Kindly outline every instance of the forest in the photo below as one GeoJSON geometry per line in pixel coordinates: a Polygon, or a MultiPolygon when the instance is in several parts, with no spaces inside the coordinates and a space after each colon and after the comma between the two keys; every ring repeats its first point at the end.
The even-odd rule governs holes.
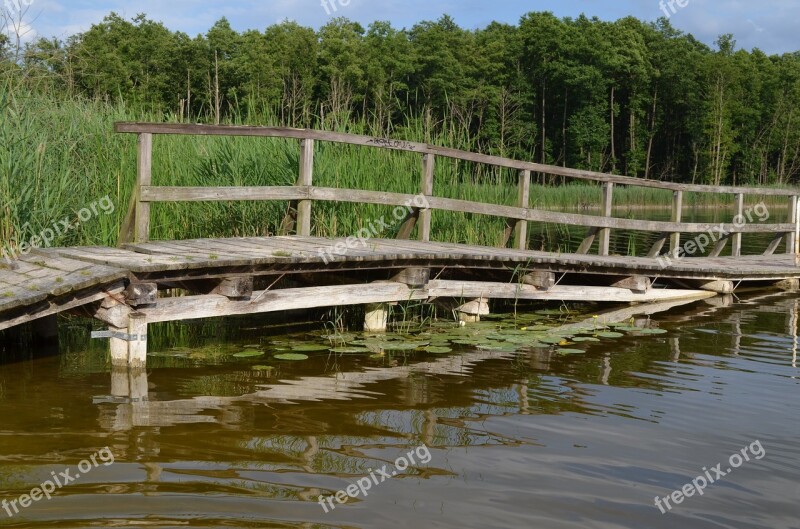
{"type": "Polygon", "coordinates": [[[317,31],[288,20],[262,30],[235,31],[223,17],[203,35],[191,37],[140,15],[128,21],[113,13],[87,31],[63,41],[43,38],[26,44],[11,38],[1,42],[4,75],[24,80],[16,89],[43,92],[64,101],[82,98],[123,106],[131,112],[170,121],[266,124],[358,131],[430,141],[443,138],[457,147],[521,159],[653,179],[713,184],[787,185],[797,181],[800,164],[800,52],[769,56],[760,51],[736,49],[734,35],[720,35],[713,49],[672,27],[666,18],[650,24],[630,17],[611,22],[585,17],[559,19],[549,12],[530,12],[515,25],[494,23],[477,30],[462,29],[448,16],[401,29],[381,20],[366,27],[344,18],[333,19],[317,31]]]}

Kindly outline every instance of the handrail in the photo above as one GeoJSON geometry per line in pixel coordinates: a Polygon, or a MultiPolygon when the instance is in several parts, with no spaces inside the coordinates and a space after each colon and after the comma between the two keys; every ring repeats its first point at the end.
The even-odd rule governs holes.
{"type": "Polygon", "coordinates": [[[263,200],[297,201],[296,216],[291,221],[296,224],[298,234],[308,236],[311,231],[311,206],[314,201],[357,202],[397,206],[408,205],[411,199],[420,196],[389,192],[313,187],[314,141],[323,141],[417,153],[422,157],[420,190],[426,201],[425,207],[414,208],[401,227],[399,237],[408,238],[416,224],[420,240],[430,240],[430,210],[446,210],[502,217],[507,218],[506,245],[514,232],[514,247],[527,250],[527,223],[532,221],[589,227],[589,231],[577,253],[587,253],[595,240],[599,240],[598,254],[608,256],[610,230],[615,229],[655,232],[662,234],[648,255],[656,258],[668,239],[671,253],[679,250],[681,233],[703,233],[717,230],[721,235],[711,255],[719,255],[729,238],[732,242],[732,256],[741,255],[741,237],[743,233],[774,233],[775,237],[764,255],[773,254],[781,241],[785,240],[787,254],[798,250],[800,218],[798,204],[799,189],[784,189],[683,184],[655,181],[515,160],[415,142],[316,130],[291,128],[159,123],[115,123],[115,132],[139,134],[137,183],[129,212],[121,231],[120,243],[149,241],[150,207],[151,202],[263,200]],[[293,186],[233,187],[172,187],[151,185],[152,157],[152,138],[154,134],[263,137],[297,139],[301,147],[298,182],[293,186]],[[437,156],[519,170],[517,206],[510,206],[458,200],[433,196],[434,163],[437,156]],[[736,218],[743,218],[744,194],[789,197],[789,217],[787,222],[770,224],[734,223],[714,224],[681,222],[684,192],[700,192],[735,195],[736,218]],[[600,182],[603,186],[601,216],[556,212],[530,208],[529,193],[532,172],[600,182]],[[670,222],[612,218],[612,197],[615,184],[664,189],[673,191],[673,210],[670,222]]]}
{"type": "Polygon", "coordinates": [[[800,190],[772,188],[724,186],[715,186],[699,184],[686,184],[643,179],[639,178],[516,160],[416,142],[310,129],[276,127],[158,123],[117,122],[114,126],[114,131],[120,133],[222,136],[264,137],[298,139],[309,139],[427,154],[507,168],[547,174],[557,176],[623,185],[664,189],[675,191],[726,194],[736,194],[772,196],[800,195],[800,190]]]}

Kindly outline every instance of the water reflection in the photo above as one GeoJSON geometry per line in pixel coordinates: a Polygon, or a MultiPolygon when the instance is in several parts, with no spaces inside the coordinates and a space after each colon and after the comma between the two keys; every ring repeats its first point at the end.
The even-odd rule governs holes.
{"type": "MultiPolygon", "coordinates": [[[[220,527],[406,527],[410,525],[450,527],[796,527],[800,451],[796,443],[800,414],[791,403],[797,393],[798,301],[794,295],[772,294],[737,298],[716,298],[650,317],[669,333],[655,336],[631,336],[588,344],[585,355],[560,355],[547,348],[517,353],[463,348],[448,356],[410,355],[383,362],[362,355],[314,356],[307,362],[279,363],[270,371],[254,370],[252,361],[222,360],[203,365],[155,364],[147,371],[108,369],[100,349],[72,350],[58,356],[0,365],[0,498],[16,498],[52,472],[74,464],[107,444],[117,457],[114,465],[97,469],[53,498],[1,523],[21,527],[105,527],[126,525],[220,527]],[[665,517],[652,505],[653,497],[669,493],[735,449],[759,438],[768,454],[665,517]],[[325,514],[317,503],[318,496],[331,494],[422,443],[431,448],[431,464],[412,466],[404,476],[381,484],[370,495],[325,514]]],[[[197,347],[180,338],[174,347],[197,347]]]]}

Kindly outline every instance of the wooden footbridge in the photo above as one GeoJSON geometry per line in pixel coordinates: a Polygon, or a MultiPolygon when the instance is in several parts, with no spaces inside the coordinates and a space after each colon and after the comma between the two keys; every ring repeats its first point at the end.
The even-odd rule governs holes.
{"type": "Polygon", "coordinates": [[[118,248],[86,247],[36,249],[21,258],[0,265],[0,330],[34,321],[38,333],[55,333],[55,314],[67,311],[91,316],[107,324],[109,330],[96,334],[110,339],[112,364],[142,367],[146,360],[148,323],[346,305],[367,305],[365,327],[378,331],[386,328],[387,304],[413,300],[447,302],[465,322],[488,312],[488,299],[588,301],[626,303],[667,303],[704,298],[744,288],[796,288],[800,274],[796,253],[800,245],[799,190],[691,185],[639,179],[513,160],[419,143],[311,130],[258,127],[118,123],[116,132],[138,134],[138,162],[136,186],[118,248]],[[299,176],[295,186],[259,187],[165,187],[152,184],[153,136],[163,134],[249,136],[299,140],[299,176]],[[150,204],[159,202],[239,201],[291,201],[289,224],[296,235],[283,236],[163,241],[150,241],[150,204]],[[419,195],[313,186],[314,144],[321,141],[416,153],[422,159],[419,195]],[[434,165],[437,157],[518,170],[518,201],[513,205],[480,203],[435,196],[434,165]],[[312,205],[315,200],[364,203],[407,208],[396,239],[312,238],[312,205]],[[531,207],[530,187],[532,173],[596,182],[602,187],[602,203],[597,215],[557,212],[531,207]],[[508,218],[501,248],[436,242],[431,231],[431,216],[437,209],[508,218]],[[617,185],[667,189],[674,195],[670,222],[613,217],[613,191],[617,185]],[[575,254],[528,251],[528,227],[531,222],[585,226],[587,235],[575,254]],[[730,196],[733,208],[730,223],[717,224],[682,222],[684,192],[710,193],[730,196]],[[655,232],[658,238],[645,256],[610,256],[610,230],[655,232]],[[761,223],[745,209],[746,197],[783,196],[788,207],[782,222],[761,223]],[[772,239],[760,255],[742,255],[742,236],[767,233],[772,239]],[[689,245],[713,245],[704,257],[684,257],[694,252],[689,245]]]}

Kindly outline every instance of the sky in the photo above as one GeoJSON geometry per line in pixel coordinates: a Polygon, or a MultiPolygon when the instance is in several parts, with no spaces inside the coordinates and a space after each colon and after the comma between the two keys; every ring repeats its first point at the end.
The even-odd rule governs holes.
{"type": "Polygon", "coordinates": [[[236,30],[257,29],[261,30],[286,18],[317,29],[335,16],[343,16],[366,25],[375,20],[389,20],[396,28],[409,27],[422,20],[435,20],[444,14],[450,14],[460,26],[471,29],[483,27],[492,21],[516,24],[522,15],[531,11],[551,11],[558,17],[596,16],[604,20],[613,20],[630,15],[649,21],[668,15],[673,26],[712,46],[719,34],[734,33],[738,48],[758,48],[769,54],[800,51],[800,0],[607,0],[306,0],[238,0],[232,1],[178,0],[0,0],[0,12],[17,17],[25,10],[20,27],[26,41],[42,36],[64,38],[88,29],[112,11],[129,19],[142,12],[152,19],[164,23],[169,29],[182,31],[192,36],[205,32],[221,17],[225,16],[236,30]]]}

